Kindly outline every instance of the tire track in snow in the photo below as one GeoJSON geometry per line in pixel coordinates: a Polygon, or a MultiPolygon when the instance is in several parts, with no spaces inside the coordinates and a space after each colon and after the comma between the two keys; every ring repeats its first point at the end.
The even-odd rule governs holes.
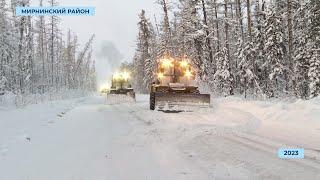
{"type": "Polygon", "coordinates": [[[146,108],[139,106],[139,104],[132,105],[124,104],[119,104],[117,105],[113,105],[112,107],[121,112],[125,112],[142,125],[143,129],[138,130],[132,134],[137,136],[138,138],[143,141],[143,148],[151,148],[153,153],[158,157],[160,157],[160,161],[159,163],[166,166],[170,166],[171,171],[178,177],[174,179],[212,179],[207,177],[208,175],[192,163],[188,162],[190,157],[180,152],[176,145],[176,130],[171,128],[167,128],[164,118],[163,114],[165,113],[154,111],[147,110],[146,108]],[[193,177],[203,177],[201,178],[191,178],[193,177]]]}

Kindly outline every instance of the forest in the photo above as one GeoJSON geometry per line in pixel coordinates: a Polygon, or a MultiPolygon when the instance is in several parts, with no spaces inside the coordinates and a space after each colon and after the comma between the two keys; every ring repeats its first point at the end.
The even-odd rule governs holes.
{"type": "MultiPolygon", "coordinates": [[[[12,0],[9,2],[6,0],[0,0],[0,96],[11,97],[9,100],[13,100],[16,105],[20,105],[40,102],[38,101],[61,99],[78,94],[84,94],[96,90],[95,64],[92,58],[92,45],[94,38],[94,34],[84,45],[80,45],[76,34],[70,30],[65,34],[59,25],[61,19],[56,16],[32,16],[15,16],[15,7],[25,7],[30,6],[30,0],[12,0]]],[[[45,1],[39,0],[39,6],[57,6],[58,2],[54,0],[45,1]]],[[[0,98],[0,103],[6,103],[5,100],[0,98]]]]}
{"type": "Polygon", "coordinates": [[[197,82],[204,90],[209,91],[217,96],[239,95],[246,98],[254,98],[261,99],[295,97],[303,99],[311,99],[320,95],[320,1],[315,0],[182,0],[158,0],[159,8],[163,9],[161,18],[153,17],[146,17],[146,11],[142,10],[139,16],[136,52],[132,63],[126,65],[133,69],[135,89],[146,94],[150,85],[154,81],[157,63],[157,59],[165,55],[181,58],[186,58],[190,60],[197,74],[197,82]]]}

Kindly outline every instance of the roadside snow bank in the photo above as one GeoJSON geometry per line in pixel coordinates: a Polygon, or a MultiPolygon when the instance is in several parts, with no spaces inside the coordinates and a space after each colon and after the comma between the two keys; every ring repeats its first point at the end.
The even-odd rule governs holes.
{"type": "Polygon", "coordinates": [[[35,93],[37,94],[27,94],[23,95],[15,94],[11,92],[7,92],[3,95],[0,95],[0,110],[3,109],[10,109],[18,107],[25,106],[31,104],[37,104],[51,101],[69,99],[83,97],[90,95],[92,92],[81,90],[72,90],[64,89],[64,90],[48,92],[43,94],[35,93]]]}
{"type": "Polygon", "coordinates": [[[214,104],[218,107],[231,107],[243,110],[251,113],[256,116],[261,120],[278,121],[284,121],[297,122],[306,121],[309,123],[314,123],[319,124],[320,112],[320,98],[307,101],[302,100],[288,101],[273,100],[265,101],[260,101],[244,100],[240,98],[234,97],[229,97],[227,98],[220,98],[215,100],[214,104]]]}
{"type": "Polygon", "coordinates": [[[320,135],[320,98],[306,101],[304,100],[290,100],[284,101],[278,100],[260,101],[246,100],[236,97],[230,97],[226,98],[220,98],[215,100],[214,104],[215,108],[232,108],[247,112],[253,115],[259,120],[261,124],[260,128],[256,129],[256,133],[271,138],[280,140],[290,144],[298,144],[304,148],[315,148],[320,150],[320,145],[319,141],[320,135]]]}

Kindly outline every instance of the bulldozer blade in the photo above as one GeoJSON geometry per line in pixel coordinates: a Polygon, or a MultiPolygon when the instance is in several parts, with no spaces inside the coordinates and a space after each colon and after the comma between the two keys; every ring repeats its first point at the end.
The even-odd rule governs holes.
{"type": "Polygon", "coordinates": [[[159,110],[180,110],[184,111],[185,110],[189,111],[191,107],[191,112],[193,108],[209,108],[210,106],[210,94],[197,94],[177,93],[156,93],[155,96],[155,105],[158,109],[159,110]]]}
{"type": "Polygon", "coordinates": [[[132,103],[136,102],[136,100],[134,96],[127,95],[125,94],[108,94],[107,97],[107,104],[115,104],[128,103],[132,103]]]}

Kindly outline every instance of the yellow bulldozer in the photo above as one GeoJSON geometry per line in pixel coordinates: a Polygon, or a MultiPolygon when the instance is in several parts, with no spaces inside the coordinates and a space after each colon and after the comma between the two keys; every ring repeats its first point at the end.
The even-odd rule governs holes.
{"type": "Polygon", "coordinates": [[[107,95],[107,101],[110,103],[117,103],[130,102],[134,102],[135,100],[135,93],[130,83],[130,73],[126,71],[122,71],[124,72],[118,72],[113,74],[112,79],[112,84],[110,89],[107,95]]]}
{"type": "Polygon", "coordinates": [[[208,107],[210,106],[210,94],[201,94],[195,82],[195,77],[196,75],[191,65],[187,59],[178,59],[167,56],[160,59],[158,64],[156,81],[152,85],[150,89],[150,110],[162,110],[167,111],[176,110],[180,111],[192,109],[195,107],[197,108],[208,107]]]}

